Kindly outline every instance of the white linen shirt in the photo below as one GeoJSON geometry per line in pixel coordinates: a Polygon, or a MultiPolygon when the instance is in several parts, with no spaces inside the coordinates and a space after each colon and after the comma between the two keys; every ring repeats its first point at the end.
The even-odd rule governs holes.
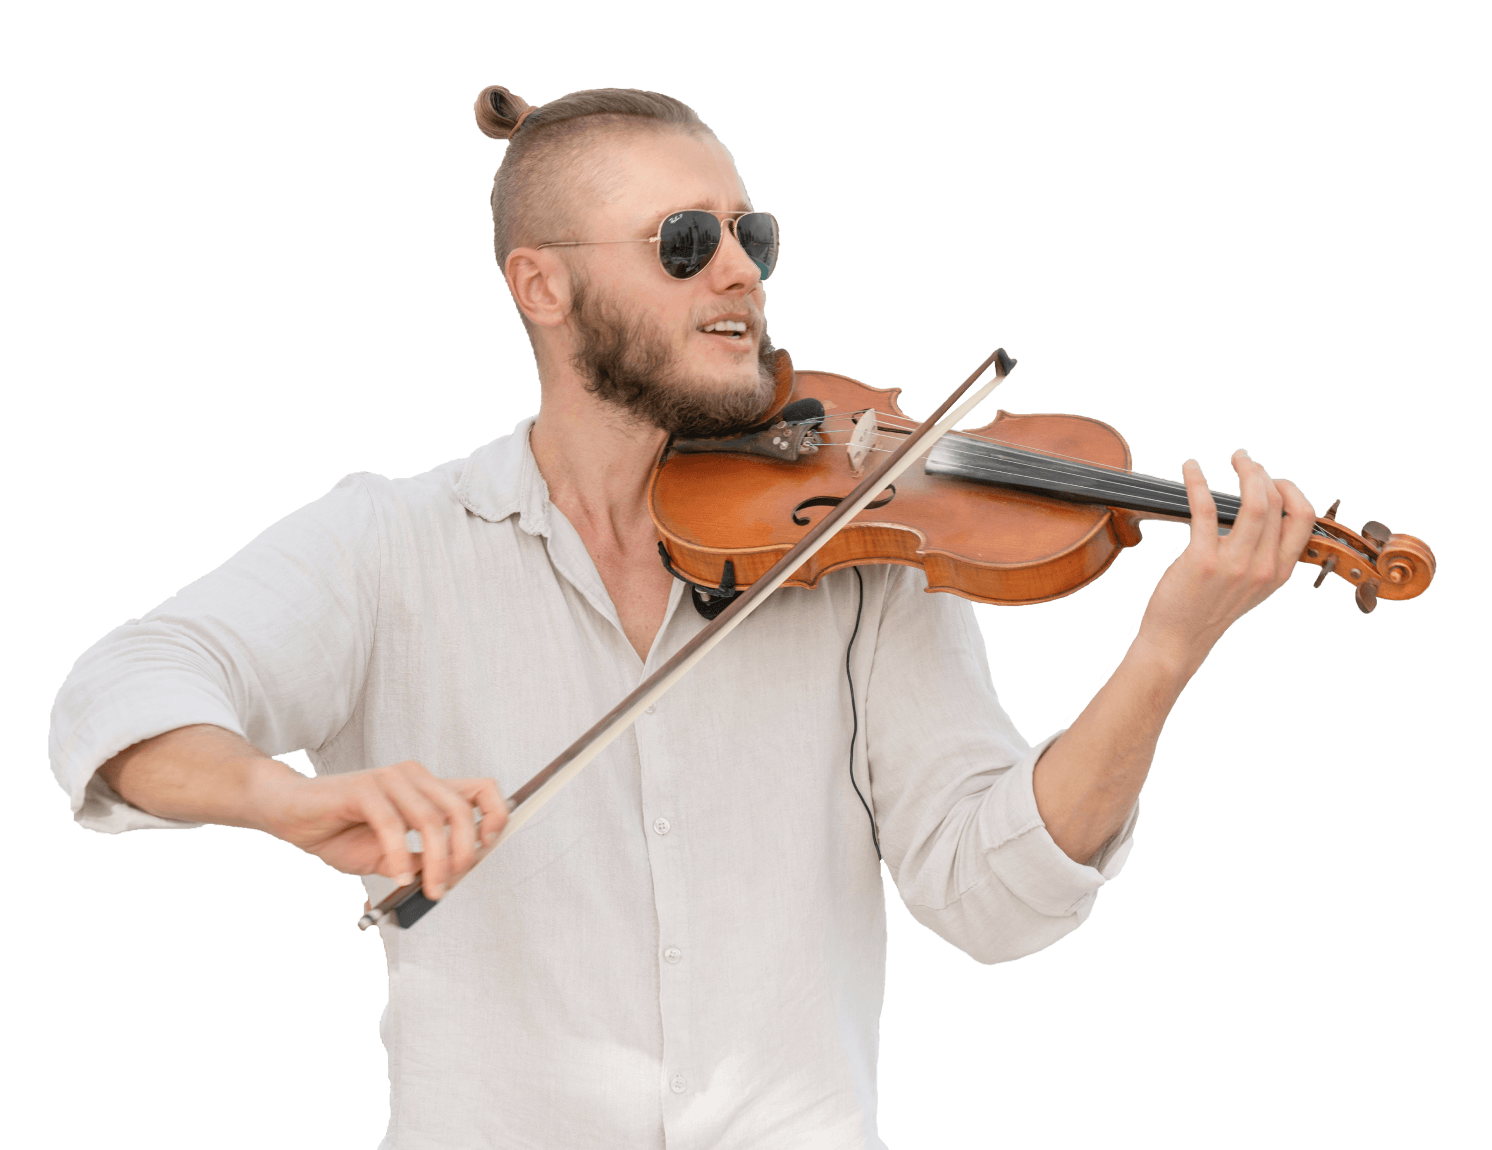
{"type": "MultiPolygon", "coordinates": [[[[866,812],[850,781],[852,710],[845,660],[860,593],[848,569],[812,589],[782,589],[410,931],[382,927],[391,984],[382,1028],[393,1088],[386,1150],[540,1147],[590,1148],[876,1147],[876,1064],[885,957],[883,885],[866,812]]],[[[527,420],[511,435],[412,480],[358,474],[271,528],[221,567],[85,652],[61,690],[53,714],[51,761],[82,825],[104,831],[181,826],[126,805],[94,772],[123,747],[174,728],[206,722],[239,733],[270,755],[305,748],[319,773],[342,773],[415,758],[441,777],[491,776],[510,794],[705,625],[676,584],[651,653],[640,662],[578,533],[552,504],[528,446],[527,420]]],[[[874,811],[887,868],[916,918],[983,963],[1015,958],[1048,945],[1080,924],[1128,851],[1134,816],[1087,867],[1071,861],[1050,839],[1035,806],[1030,775],[1037,757],[998,706],[970,603],[947,594],[927,594],[920,570],[863,567],[864,605],[853,653],[856,779],[874,811]]],[[[390,886],[377,876],[366,883],[375,902],[390,886]]]]}

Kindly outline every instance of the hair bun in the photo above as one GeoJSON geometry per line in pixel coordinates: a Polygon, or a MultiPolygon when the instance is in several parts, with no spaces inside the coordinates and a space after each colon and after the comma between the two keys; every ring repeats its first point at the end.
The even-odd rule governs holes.
{"type": "Polygon", "coordinates": [[[528,103],[502,86],[490,86],[483,89],[474,104],[474,109],[477,125],[484,134],[495,139],[509,139],[518,126],[532,109],[528,103]]]}

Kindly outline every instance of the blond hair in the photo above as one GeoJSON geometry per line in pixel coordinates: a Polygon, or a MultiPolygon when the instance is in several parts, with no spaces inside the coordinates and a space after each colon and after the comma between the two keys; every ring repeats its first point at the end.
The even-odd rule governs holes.
{"type": "Polygon", "coordinates": [[[491,200],[494,226],[494,249],[500,267],[514,248],[559,239],[581,238],[567,234],[573,207],[572,190],[584,185],[594,169],[592,146],[598,138],[646,130],[678,131],[692,135],[714,135],[691,108],[672,97],[649,91],[610,88],[574,92],[536,108],[499,85],[481,91],[474,106],[478,127],[491,138],[508,140],[509,145],[494,178],[491,200]]]}

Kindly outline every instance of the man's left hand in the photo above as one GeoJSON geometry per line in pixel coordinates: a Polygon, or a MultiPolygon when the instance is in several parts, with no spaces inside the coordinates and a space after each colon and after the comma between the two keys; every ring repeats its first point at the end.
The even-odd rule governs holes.
{"type": "Polygon", "coordinates": [[[1216,507],[1198,462],[1189,459],[1183,468],[1191,516],[1191,539],[1187,548],[1165,573],[1148,604],[1140,631],[1140,641],[1168,654],[1189,672],[1193,672],[1228,627],[1280,587],[1293,571],[1315,521],[1315,512],[1295,485],[1287,480],[1275,480],[1241,448],[1231,459],[1240,481],[1241,509],[1227,536],[1219,536],[1216,507]]]}

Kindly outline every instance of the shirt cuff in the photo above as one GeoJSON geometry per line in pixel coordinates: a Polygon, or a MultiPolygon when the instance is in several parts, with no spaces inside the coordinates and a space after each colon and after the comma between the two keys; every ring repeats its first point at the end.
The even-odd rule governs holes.
{"type": "Polygon", "coordinates": [[[167,819],[150,814],[130,804],[118,795],[96,771],[86,782],[81,806],[74,811],[74,818],[84,828],[105,833],[117,833],[138,829],[193,829],[203,824],[167,819]]]}
{"type": "Polygon", "coordinates": [[[153,696],[105,705],[85,716],[65,739],[55,739],[52,749],[53,770],[69,795],[75,820],[88,829],[112,834],[135,829],[190,829],[203,824],[156,817],[126,802],[97,773],[98,768],[121,751],[141,741],[188,725],[209,724],[243,735],[238,719],[224,703],[200,693],[166,690],[153,696]]]}
{"type": "Polygon", "coordinates": [[[1075,862],[1057,846],[1044,825],[1036,805],[1033,784],[1034,767],[1044,751],[1064,732],[1059,732],[1038,745],[1014,767],[1000,786],[993,789],[980,815],[988,865],[1008,890],[1038,913],[1055,917],[1086,912],[1100,886],[1120,872],[1131,848],[1138,807],[1132,808],[1121,829],[1100,848],[1088,865],[1075,862]]]}

